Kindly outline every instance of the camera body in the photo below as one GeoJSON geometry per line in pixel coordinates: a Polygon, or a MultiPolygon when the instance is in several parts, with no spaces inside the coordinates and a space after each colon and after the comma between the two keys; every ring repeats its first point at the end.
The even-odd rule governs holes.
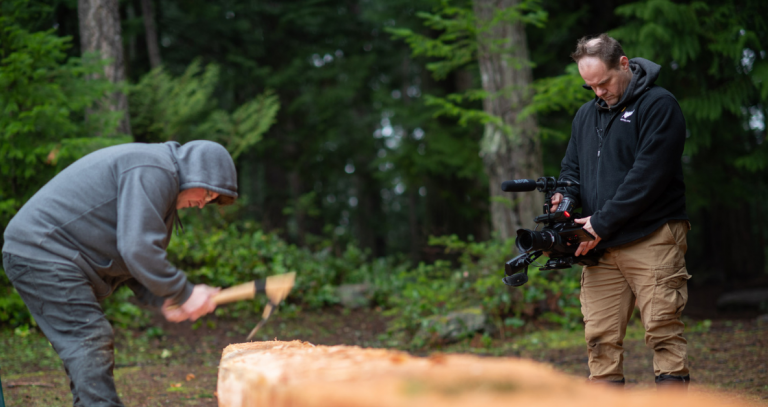
{"type": "MultiPolygon", "coordinates": [[[[596,239],[579,224],[574,221],[582,216],[573,212],[574,202],[565,196],[558,206],[556,212],[551,212],[551,199],[556,188],[577,185],[578,182],[557,180],[553,177],[543,177],[535,181],[535,188],[546,194],[544,207],[544,214],[537,216],[534,220],[537,225],[536,229],[518,229],[517,234],[516,246],[522,254],[512,259],[505,264],[505,272],[507,276],[503,280],[505,284],[517,287],[527,282],[527,267],[545,252],[549,258],[541,270],[549,270],[570,268],[574,264],[580,264],[590,266],[596,265],[603,252],[594,250],[586,255],[580,256],[574,255],[580,243],[596,239]],[[540,224],[544,226],[541,230],[537,230],[540,224]]],[[[528,185],[523,190],[532,190],[533,181],[527,180],[506,181],[501,187],[506,191],[514,191],[523,189],[521,181],[528,181],[528,185]]]]}

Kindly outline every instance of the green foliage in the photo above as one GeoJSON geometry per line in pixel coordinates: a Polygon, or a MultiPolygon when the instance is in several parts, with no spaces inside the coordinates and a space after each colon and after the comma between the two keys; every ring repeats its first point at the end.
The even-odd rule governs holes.
{"type": "Polygon", "coordinates": [[[222,110],[217,110],[213,112],[208,120],[202,124],[196,133],[202,137],[217,141],[226,147],[235,160],[251,146],[260,141],[263,135],[273,124],[279,108],[279,101],[272,91],[268,91],[241,105],[231,115],[222,110]]]}
{"type": "MultiPolygon", "coordinates": [[[[389,28],[385,29],[396,39],[403,39],[411,48],[413,56],[424,56],[432,59],[425,65],[436,80],[445,79],[450,73],[460,69],[474,68],[478,58],[479,42],[488,32],[498,29],[499,24],[521,23],[530,25],[543,26],[548,14],[543,11],[538,0],[522,1],[515,5],[495,12],[491,21],[478,21],[470,3],[454,6],[450,0],[442,0],[433,13],[422,12],[416,13],[423,21],[424,26],[430,29],[436,36],[421,34],[407,28],[389,28]]],[[[496,95],[476,89],[470,89],[459,93],[450,94],[444,97],[432,95],[427,95],[426,104],[437,108],[434,117],[446,116],[457,118],[460,125],[465,126],[469,123],[492,124],[496,127],[502,129],[508,134],[512,134],[512,128],[499,117],[492,115],[477,107],[477,102],[487,98],[497,98],[506,95],[511,89],[501,89],[496,95]]],[[[506,39],[496,42],[485,41],[483,45],[489,54],[500,54],[500,58],[506,58],[506,39]]],[[[510,61],[511,65],[530,63],[527,61],[510,61]]]]}
{"type": "MultiPolygon", "coordinates": [[[[445,79],[449,73],[477,62],[478,42],[477,37],[498,28],[498,24],[519,22],[538,26],[542,26],[548,15],[542,10],[538,0],[526,0],[505,9],[498,10],[490,21],[484,22],[478,21],[469,2],[458,6],[447,0],[442,0],[433,13],[423,12],[415,13],[423,22],[424,26],[437,33],[437,37],[419,34],[407,28],[389,28],[385,29],[396,39],[403,39],[411,47],[413,56],[422,56],[438,59],[425,65],[433,73],[433,77],[438,80],[445,79]]],[[[490,44],[492,53],[503,52],[505,43],[490,44]]],[[[517,63],[527,63],[527,61],[513,61],[517,63]]]]}
{"type": "Polygon", "coordinates": [[[534,95],[530,104],[523,109],[522,115],[550,113],[555,112],[561,112],[567,114],[572,114],[586,102],[594,98],[594,93],[583,88],[584,81],[579,74],[577,65],[573,63],[567,66],[563,75],[544,78],[538,80],[534,82],[534,95]]]}
{"type": "MultiPolygon", "coordinates": [[[[45,183],[68,164],[88,153],[107,146],[128,142],[131,138],[116,134],[117,124],[121,116],[120,112],[92,111],[85,120],[85,112],[109,93],[117,90],[116,86],[104,79],[87,79],[102,70],[105,63],[94,55],[87,55],[81,58],[67,57],[67,51],[71,46],[71,37],[58,37],[53,30],[31,32],[22,26],[40,10],[38,4],[15,0],[2,3],[0,17],[0,158],[0,223],[0,230],[4,230],[6,225],[24,203],[45,183]]],[[[28,323],[34,324],[24,303],[3,274],[0,278],[0,322],[22,327],[28,323]]]]}
{"type": "MultiPolygon", "coordinates": [[[[533,84],[534,93],[531,102],[522,111],[519,117],[523,118],[529,115],[552,116],[556,112],[561,118],[565,114],[571,116],[585,103],[594,98],[594,93],[590,90],[585,90],[582,86],[584,82],[579,74],[577,65],[573,63],[567,66],[564,74],[535,80],[533,84]]],[[[552,120],[539,120],[539,129],[544,140],[552,139],[560,143],[566,143],[571,134],[552,125],[552,120]]],[[[553,124],[557,126],[557,121],[553,124]]],[[[559,160],[560,156],[555,158],[559,160]]]]}
{"type": "Polygon", "coordinates": [[[484,125],[490,123],[499,128],[506,129],[507,132],[512,132],[511,128],[505,124],[502,118],[486,112],[480,109],[467,108],[466,106],[471,103],[480,101],[490,95],[487,92],[478,90],[470,90],[460,94],[450,94],[445,97],[438,97],[430,95],[425,95],[425,101],[428,106],[433,106],[437,108],[434,117],[437,118],[441,116],[454,117],[458,119],[458,124],[462,126],[466,126],[471,123],[484,125]]]}
{"type": "MultiPolygon", "coordinates": [[[[435,239],[457,259],[411,266],[394,254],[413,249],[412,259],[431,258],[421,247],[428,234],[479,235],[488,223],[487,184],[478,155],[481,124],[501,125],[501,120],[480,109],[481,100],[500,96],[478,90],[477,39],[501,21],[524,21],[535,66],[532,100],[522,115],[537,114],[545,143],[546,174],[557,173],[573,111],[592,96],[567,57],[580,35],[613,29],[630,56],[646,57],[664,66],[658,83],[673,92],[683,108],[690,132],[685,159],[690,214],[712,207],[713,218],[726,219],[714,203],[737,205],[752,200],[750,231],[736,241],[765,241],[765,221],[759,216],[766,183],[765,107],[768,95],[765,2],[647,0],[617,7],[618,18],[607,18],[602,2],[523,2],[519,7],[499,11],[485,27],[480,27],[469,2],[391,0],[358,3],[305,1],[237,3],[169,0],[157,3],[165,67],[149,73],[142,46],[125,49],[133,85],[129,89],[132,125],[138,142],[209,138],[225,144],[238,161],[244,205],[237,216],[251,221],[210,224],[189,220],[187,234],[173,240],[171,256],[197,281],[224,286],[291,269],[300,273],[299,287],[289,299],[289,310],[337,304],[335,286],[348,282],[369,282],[375,288],[374,303],[392,312],[393,327],[413,333],[426,317],[481,303],[497,325],[524,329],[531,319],[542,318],[571,327],[578,322],[577,269],[545,273],[532,266],[530,283],[521,289],[507,289],[499,281],[509,243],[464,241],[456,237],[435,239]],[[283,234],[260,231],[253,219],[265,220],[264,228],[283,234]],[[287,242],[308,244],[311,250],[287,242]]],[[[54,7],[59,35],[77,33],[76,3],[60,2],[33,16],[30,2],[11,0],[0,3],[0,189],[0,225],[4,225],[22,203],[61,168],[87,152],[128,139],[113,138],[118,116],[106,114],[85,116],[84,112],[114,87],[107,82],[84,80],[103,66],[95,57],[67,58],[79,52],[69,38],[29,27],[49,26],[54,7]]],[[[130,304],[130,291],[121,290],[104,306],[116,326],[140,326],[146,322],[146,312],[130,304]]],[[[22,327],[30,321],[25,307],[6,280],[0,282],[0,321],[22,327]]],[[[134,35],[124,30],[125,44],[143,40],[141,19],[131,19],[134,35]]],[[[222,316],[254,311],[260,307],[244,303],[220,308],[222,316]]],[[[701,248],[694,234],[721,228],[694,222],[690,248],[701,248]]],[[[481,44],[499,50],[505,43],[481,44]]]]}
{"type": "Polygon", "coordinates": [[[162,142],[172,140],[187,141],[194,132],[195,127],[215,108],[215,101],[212,96],[219,77],[219,69],[215,64],[208,65],[201,73],[201,64],[197,60],[188,66],[183,74],[175,78],[161,67],[155,69],[142,77],[137,83],[129,88],[129,108],[131,115],[132,130],[138,139],[149,142],[162,142]]]}
{"type": "MultiPolygon", "coordinates": [[[[443,95],[451,81],[435,84],[421,65],[411,60],[406,43],[391,41],[385,27],[422,27],[416,13],[434,6],[434,0],[397,0],[356,3],[304,0],[289,2],[224,3],[199,0],[169,0],[157,4],[160,38],[169,46],[162,46],[164,69],[172,79],[184,76],[192,60],[204,61],[197,76],[203,77],[207,62],[219,66],[219,80],[210,98],[229,113],[271,89],[281,104],[274,124],[257,144],[244,150],[237,162],[243,200],[248,202],[242,216],[262,222],[266,230],[279,230],[290,243],[313,244],[315,235],[335,242],[334,251],[343,251],[348,242],[358,242],[375,256],[412,250],[416,256],[429,234],[455,233],[480,235],[485,228],[488,189],[477,152],[478,125],[460,129],[452,118],[432,119],[435,107],[425,106],[423,94],[443,95]]],[[[142,82],[148,68],[142,46],[128,60],[131,78],[142,82]]],[[[214,132],[233,134],[229,129],[240,125],[234,120],[209,120],[209,114],[203,113],[193,131],[203,133],[201,124],[211,124],[214,132]]],[[[143,42],[141,19],[131,19],[133,35],[123,25],[125,41],[143,42]]],[[[134,124],[136,140],[144,140],[134,124]]],[[[133,109],[132,114],[156,109],[133,109]]],[[[178,137],[192,137],[189,132],[178,137]]]]}
{"type": "Polygon", "coordinates": [[[425,66],[433,73],[433,77],[438,80],[445,79],[450,72],[476,62],[477,42],[475,37],[476,33],[476,19],[470,5],[460,6],[453,6],[447,1],[443,0],[435,13],[419,12],[415,14],[423,20],[423,25],[440,34],[435,38],[425,35],[419,34],[407,28],[387,28],[386,31],[392,34],[394,39],[403,39],[411,47],[413,56],[424,56],[438,59],[425,66]]]}
{"type": "Polygon", "coordinates": [[[13,1],[3,4],[4,12],[0,17],[0,113],[0,155],[3,159],[0,163],[0,225],[5,226],[21,205],[58,171],[81,156],[96,149],[129,141],[127,137],[119,136],[115,133],[120,116],[119,112],[93,112],[85,119],[85,111],[107,94],[115,90],[115,86],[103,79],[87,79],[92,75],[102,71],[104,62],[93,55],[87,55],[82,58],[66,57],[66,51],[71,45],[71,37],[57,37],[53,31],[29,32],[19,24],[29,12],[26,1],[13,1]]]}
{"type": "Polygon", "coordinates": [[[148,326],[150,318],[150,313],[149,309],[140,307],[128,300],[135,295],[128,287],[122,286],[116,290],[113,294],[104,301],[103,308],[106,316],[113,326],[121,328],[144,328],[148,326]]]}
{"type": "Polygon", "coordinates": [[[133,131],[139,141],[158,142],[173,140],[183,143],[195,139],[206,139],[218,142],[225,146],[235,159],[261,139],[263,135],[273,124],[279,108],[279,101],[272,91],[268,91],[241,105],[231,113],[216,108],[217,104],[213,95],[219,80],[219,67],[215,64],[208,64],[203,71],[198,59],[188,66],[183,74],[175,78],[161,67],[155,69],[141,78],[137,84],[130,87],[129,100],[133,131]]]}
{"type": "MultiPolygon", "coordinates": [[[[394,257],[371,259],[369,255],[351,244],[336,256],[330,246],[314,251],[287,243],[273,233],[266,233],[254,223],[228,224],[217,214],[215,219],[205,219],[195,216],[185,216],[185,233],[173,239],[169,249],[169,260],[184,270],[193,282],[225,287],[292,271],[297,272],[296,286],[287,300],[286,311],[297,312],[304,308],[318,309],[340,303],[336,288],[342,284],[367,283],[372,289],[372,305],[382,307],[391,318],[390,332],[408,336],[415,334],[427,318],[472,306],[480,306],[494,324],[520,327],[528,320],[539,318],[570,328],[577,326],[581,315],[578,303],[579,269],[540,272],[536,267],[531,267],[529,284],[519,289],[508,288],[501,282],[503,263],[512,251],[513,242],[492,240],[487,242],[462,241],[455,235],[431,239],[429,244],[445,247],[445,253],[457,257],[456,262],[441,260],[411,267],[408,261],[394,257]]],[[[120,326],[145,326],[146,318],[143,311],[127,302],[131,291],[121,290],[106,305],[109,319],[120,326]]],[[[261,312],[266,300],[261,296],[255,301],[240,302],[221,307],[215,312],[220,316],[239,317],[261,312]]]]}
{"type": "Polygon", "coordinates": [[[35,324],[25,304],[15,289],[10,283],[2,269],[0,269],[0,323],[15,327],[21,326],[25,324],[35,324]]]}
{"type": "Polygon", "coordinates": [[[488,317],[501,329],[505,326],[522,327],[527,319],[540,318],[570,329],[578,327],[581,316],[578,298],[580,268],[552,271],[539,271],[537,267],[531,266],[529,271],[530,279],[526,285],[516,289],[505,286],[501,281],[503,275],[503,265],[512,251],[513,241],[490,240],[486,242],[462,241],[454,235],[430,239],[430,245],[444,246],[446,252],[459,256],[456,267],[447,261],[438,261],[430,265],[421,263],[414,269],[403,269],[398,273],[374,276],[374,285],[383,293],[380,304],[387,309],[386,314],[393,317],[389,332],[405,332],[413,335],[422,327],[427,317],[446,314],[467,307],[480,305],[488,317]]]}
{"type": "MultiPolygon", "coordinates": [[[[217,286],[231,286],[252,280],[293,271],[297,272],[296,285],[288,301],[298,306],[316,308],[339,303],[335,287],[344,283],[361,283],[369,280],[373,275],[390,273],[399,267],[394,260],[371,261],[368,254],[351,245],[337,257],[328,247],[315,251],[289,244],[279,238],[277,234],[265,232],[252,222],[217,226],[203,225],[199,218],[189,217],[185,219],[185,233],[174,239],[169,247],[169,259],[186,271],[191,281],[217,286]]],[[[262,303],[238,303],[220,309],[219,314],[238,315],[242,312],[259,311],[264,304],[261,297],[262,303]]]]}
{"type": "MultiPolygon", "coordinates": [[[[755,107],[765,118],[765,104],[768,98],[765,79],[768,79],[768,60],[765,54],[765,48],[768,41],[768,25],[761,2],[756,1],[738,6],[730,2],[705,2],[675,3],[668,0],[648,0],[618,7],[615,13],[629,19],[629,23],[611,32],[617,38],[624,40],[625,50],[629,53],[642,56],[673,69],[663,71],[660,81],[676,95],[687,119],[691,135],[686,144],[686,151],[692,155],[720,144],[721,139],[732,140],[736,134],[750,133],[750,119],[756,114],[755,107]],[[725,134],[720,133],[720,127],[711,124],[734,120],[740,123],[725,134]]],[[[738,167],[753,171],[763,168],[762,158],[765,154],[765,144],[746,136],[746,151],[740,147],[737,156],[728,157],[729,165],[736,161],[738,167]]]]}

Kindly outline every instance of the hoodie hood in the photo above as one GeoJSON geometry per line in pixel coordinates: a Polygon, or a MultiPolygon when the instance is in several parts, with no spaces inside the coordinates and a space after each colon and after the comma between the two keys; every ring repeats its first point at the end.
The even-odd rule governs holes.
{"type": "Polygon", "coordinates": [[[175,159],[178,167],[180,191],[193,188],[203,188],[233,198],[238,198],[237,187],[237,175],[235,165],[228,151],[221,145],[215,142],[204,140],[197,140],[181,145],[177,142],[170,142],[166,143],[175,159]]]}
{"type": "MultiPolygon", "coordinates": [[[[619,109],[632,101],[638,97],[654,84],[660,73],[661,66],[653,62],[643,58],[634,58],[629,61],[629,67],[633,74],[632,78],[621,99],[616,105],[610,107],[612,109],[619,109]]],[[[597,98],[596,103],[598,109],[608,110],[609,106],[604,100],[597,98]]],[[[589,86],[584,85],[586,88],[591,90],[589,86]]]]}

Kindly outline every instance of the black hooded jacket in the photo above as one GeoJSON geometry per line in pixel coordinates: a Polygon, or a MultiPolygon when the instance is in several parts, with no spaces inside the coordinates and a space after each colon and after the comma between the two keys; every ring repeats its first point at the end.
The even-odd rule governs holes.
{"type": "Polygon", "coordinates": [[[597,248],[608,248],[631,242],[649,234],[668,221],[688,219],[685,209],[685,190],[681,161],[686,135],[685,121],[680,108],[672,93],[654,84],[661,66],[645,59],[635,58],[629,61],[633,76],[619,104],[609,108],[606,103],[597,97],[580,108],[573,121],[571,138],[561,166],[561,179],[578,180],[581,186],[564,188],[557,191],[575,200],[585,216],[591,216],[591,226],[602,239],[597,248]]]}

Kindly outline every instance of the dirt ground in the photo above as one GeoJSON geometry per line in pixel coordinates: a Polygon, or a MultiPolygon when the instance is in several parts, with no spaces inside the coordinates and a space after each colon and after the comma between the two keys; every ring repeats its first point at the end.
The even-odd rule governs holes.
{"type": "MultiPolygon", "coordinates": [[[[171,324],[157,318],[155,322],[158,327],[142,332],[116,330],[117,345],[115,378],[120,395],[127,406],[217,406],[216,391],[217,367],[221,352],[228,344],[241,342],[258,320],[226,321],[209,319],[197,324],[171,324]]],[[[692,388],[707,391],[720,391],[729,393],[737,405],[741,399],[768,403],[768,321],[762,322],[751,318],[740,320],[688,321],[689,358],[692,371],[692,388]]],[[[34,332],[22,338],[7,330],[0,333],[0,344],[6,351],[0,352],[4,360],[0,361],[5,398],[7,406],[71,406],[71,398],[66,377],[60,363],[45,339],[34,332]]],[[[391,347],[394,343],[386,331],[386,318],[374,310],[350,311],[335,309],[320,313],[303,312],[292,318],[276,315],[257,336],[256,340],[286,340],[299,339],[318,344],[343,344],[367,347],[391,347]]],[[[586,354],[581,333],[555,330],[524,334],[505,333],[505,339],[482,340],[478,337],[437,349],[421,349],[415,353],[446,352],[469,352],[498,356],[524,357],[550,364],[567,373],[587,378],[586,354]]],[[[652,354],[644,345],[640,327],[632,327],[625,343],[625,374],[630,388],[653,388],[652,354]]]]}

